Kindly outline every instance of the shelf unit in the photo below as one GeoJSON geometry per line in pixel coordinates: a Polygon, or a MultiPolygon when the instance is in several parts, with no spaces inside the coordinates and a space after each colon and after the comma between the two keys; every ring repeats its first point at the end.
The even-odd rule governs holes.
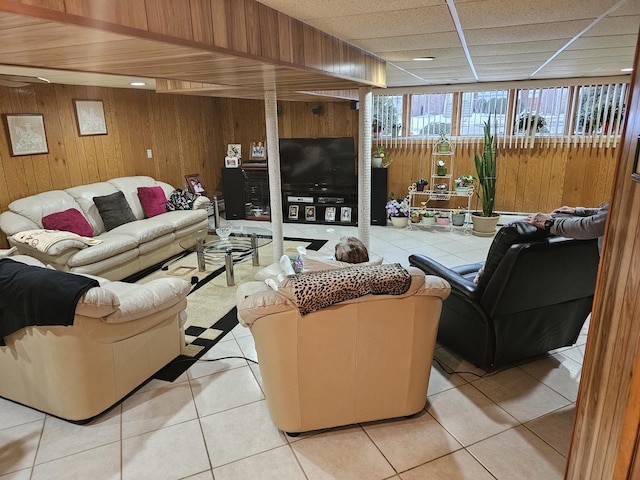
{"type": "Polygon", "coordinates": [[[465,220],[463,226],[453,226],[451,222],[447,225],[415,223],[409,222],[409,228],[448,229],[459,228],[470,235],[471,223],[470,213],[471,209],[471,199],[473,195],[473,189],[461,191],[453,188],[452,182],[455,153],[455,144],[449,141],[448,149],[441,149],[438,143],[434,143],[431,155],[430,170],[431,190],[418,191],[412,188],[409,189],[409,198],[412,211],[427,209],[436,212],[452,212],[453,208],[434,207],[429,209],[429,201],[449,201],[458,197],[466,199],[465,220]]]}

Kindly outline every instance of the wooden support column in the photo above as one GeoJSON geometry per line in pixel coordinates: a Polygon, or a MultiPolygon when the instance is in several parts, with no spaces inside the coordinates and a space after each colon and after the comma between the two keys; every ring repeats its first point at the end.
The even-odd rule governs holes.
{"type": "Polygon", "coordinates": [[[373,100],[372,89],[368,87],[359,88],[359,136],[358,161],[358,237],[364,243],[368,250],[370,249],[371,200],[371,179],[372,123],[372,110],[373,100]]]}
{"type": "Polygon", "coordinates": [[[264,92],[265,108],[265,112],[267,159],[268,164],[271,217],[273,240],[274,261],[278,261],[283,254],[283,230],[282,197],[280,171],[280,162],[278,132],[277,107],[277,98],[275,90],[268,90],[264,92]]]}

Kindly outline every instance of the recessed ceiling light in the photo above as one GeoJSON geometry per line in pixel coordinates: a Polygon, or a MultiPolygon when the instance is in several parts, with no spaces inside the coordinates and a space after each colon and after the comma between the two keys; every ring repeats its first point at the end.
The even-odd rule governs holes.
{"type": "Polygon", "coordinates": [[[431,61],[435,59],[435,57],[423,56],[425,57],[416,57],[411,60],[415,61],[431,61]]]}
{"type": "Polygon", "coordinates": [[[623,72],[632,72],[633,70],[633,68],[624,68],[620,70],[623,72]]]}
{"type": "Polygon", "coordinates": [[[147,84],[144,82],[137,81],[135,82],[131,82],[130,85],[133,86],[144,86],[147,84]]]}

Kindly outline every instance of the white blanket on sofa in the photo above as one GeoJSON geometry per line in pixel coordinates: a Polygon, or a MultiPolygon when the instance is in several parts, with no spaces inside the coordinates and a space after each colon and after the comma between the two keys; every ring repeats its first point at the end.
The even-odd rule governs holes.
{"type": "Polygon", "coordinates": [[[22,243],[30,246],[42,252],[47,253],[52,246],[59,242],[71,240],[79,242],[87,246],[99,244],[102,240],[81,236],[71,232],[55,230],[38,229],[36,230],[29,230],[17,233],[12,238],[17,242],[22,243]]]}

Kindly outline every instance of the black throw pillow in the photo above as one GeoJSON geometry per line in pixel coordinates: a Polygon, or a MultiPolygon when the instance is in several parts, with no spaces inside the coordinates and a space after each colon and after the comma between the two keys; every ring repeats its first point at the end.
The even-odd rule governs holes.
{"type": "Polygon", "coordinates": [[[93,197],[93,200],[103,221],[106,231],[109,231],[123,224],[137,220],[130,207],[123,193],[119,191],[108,195],[97,197],[93,197]]]}

